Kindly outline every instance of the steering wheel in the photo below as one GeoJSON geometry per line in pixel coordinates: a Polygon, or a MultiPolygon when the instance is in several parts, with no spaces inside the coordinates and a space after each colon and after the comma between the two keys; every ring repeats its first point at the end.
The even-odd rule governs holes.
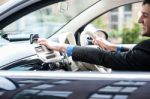
{"type": "MultiPolygon", "coordinates": [[[[88,37],[89,37],[93,38],[91,40],[94,38],[96,38],[96,36],[101,36],[97,34],[100,32],[101,32],[105,33],[102,31],[98,31],[100,30],[97,31],[94,33],[90,31],[83,31],[80,36],[80,42],[81,46],[87,46],[88,44],[88,37]]],[[[93,64],[89,64],[89,63],[82,62],[83,67],[87,68],[88,69],[97,70],[102,73],[110,73],[111,71],[111,69],[98,65],[95,65],[93,66],[93,64]],[[92,67],[96,67],[95,68],[91,68],[92,65],[92,67]]],[[[102,37],[105,37],[106,40],[108,37],[107,33],[105,32],[107,34],[103,34],[106,35],[102,37]]],[[[94,46],[93,47],[97,46],[95,47],[99,47],[96,45],[94,46]]]]}

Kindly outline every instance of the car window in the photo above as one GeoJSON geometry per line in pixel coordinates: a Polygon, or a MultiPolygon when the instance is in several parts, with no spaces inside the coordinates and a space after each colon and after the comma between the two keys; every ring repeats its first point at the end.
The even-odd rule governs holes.
{"type": "Polygon", "coordinates": [[[40,65],[37,63],[34,63],[30,64],[26,64],[18,65],[10,66],[12,67],[6,70],[13,71],[25,71],[34,70],[38,70],[39,69],[41,65],[40,65]]]}
{"type": "Polygon", "coordinates": [[[141,28],[140,24],[138,22],[138,18],[140,13],[141,7],[141,3],[132,3],[134,4],[129,4],[113,9],[101,16],[97,18],[93,21],[89,24],[91,24],[97,28],[101,29],[107,32],[109,37],[109,41],[113,42],[111,43],[124,44],[135,44],[139,42],[144,39],[148,39],[140,36],[141,28]]]}
{"type": "Polygon", "coordinates": [[[48,6],[31,13],[12,23],[3,29],[4,32],[7,32],[7,34],[16,32],[17,30],[17,33],[20,32],[32,34],[39,34],[40,37],[44,37],[46,38],[52,35],[53,34],[67,23],[76,16],[84,10],[99,0],[87,0],[87,2],[83,7],[83,1],[81,0],[66,0],[68,1],[58,3],[51,5],[48,6]]]}
{"type": "Polygon", "coordinates": [[[34,67],[31,65],[21,65],[19,66],[15,66],[14,68],[10,68],[9,71],[27,71],[32,69],[34,67]]]}
{"type": "Polygon", "coordinates": [[[21,31],[26,31],[26,33],[29,33],[38,34],[42,37],[46,37],[55,32],[60,28],[66,23],[67,23],[67,19],[66,21],[62,14],[57,11],[57,8],[58,4],[53,4],[55,5],[48,6],[46,7],[31,13],[32,14],[29,14],[16,21],[5,28],[4,27],[4,31],[8,32],[13,31],[18,31],[23,32],[21,31]]]}

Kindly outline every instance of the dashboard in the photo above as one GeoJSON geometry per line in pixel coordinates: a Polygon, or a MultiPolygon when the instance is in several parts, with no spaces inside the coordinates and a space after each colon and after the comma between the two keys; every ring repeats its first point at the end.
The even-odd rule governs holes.
{"type": "Polygon", "coordinates": [[[69,66],[68,68],[66,67],[70,65],[69,64],[68,61],[67,62],[63,54],[59,52],[55,51],[49,50],[44,46],[36,44],[23,43],[21,44],[13,44],[5,45],[0,48],[0,55],[1,53],[0,61],[1,59],[0,65],[0,69],[3,70],[19,70],[20,67],[20,70],[52,70],[52,71],[60,69],[63,70],[69,70],[69,66]],[[11,69],[14,68],[16,69],[11,69]]]}
{"type": "MultiPolygon", "coordinates": [[[[17,42],[12,42],[7,44],[0,47],[0,55],[1,53],[0,61],[1,59],[0,65],[0,69],[3,70],[15,70],[11,68],[15,68],[16,70],[20,70],[16,68],[21,68],[21,70],[28,70],[27,66],[31,67],[34,66],[32,67],[36,66],[36,68],[30,68],[30,70],[51,70],[53,71],[58,70],[69,71],[73,71],[77,70],[77,68],[73,68],[71,67],[72,63],[72,59],[71,61],[66,54],[61,52],[55,51],[50,50],[45,47],[45,46],[37,44],[37,38],[39,38],[38,34],[32,34],[30,35],[30,39],[29,41],[17,42]],[[42,68],[37,68],[37,66],[40,67],[42,68]]],[[[54,41],[58,39],[58,41],[56,41],[60,43],[75,44],[75,40],[74,37],[71,32],[65,32],[63,33],[55,38],[54,37],[54,41]]]]}

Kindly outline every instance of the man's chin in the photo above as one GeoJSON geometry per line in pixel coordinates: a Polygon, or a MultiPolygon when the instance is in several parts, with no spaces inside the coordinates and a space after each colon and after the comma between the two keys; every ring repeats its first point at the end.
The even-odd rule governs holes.
{"type": "Polygon", "coordinates": [[[145,32],[143,31],[142,30],[140,34],[143,36],[145,35],[145,32]]]}
{"type": "Polygon", "coordinates": [[[150,37],[150,31],[149,33],[145,32],[142,32],[142,36],[146,36],[150,37]]]}

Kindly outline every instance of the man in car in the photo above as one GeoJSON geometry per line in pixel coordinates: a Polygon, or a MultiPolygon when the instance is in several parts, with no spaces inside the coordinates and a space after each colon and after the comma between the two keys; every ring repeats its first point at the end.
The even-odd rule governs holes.
{"type": "MultiPolygon", "coordinates": [[[[103,66],[117,70],[150,70],[150,39],[143,41],[138,44],[131,50],[124,52],[115,52],[107,51],[100,49],[88,47],[83,47],[71,45],[67,45],[57,44],[52,42],[48,42],[47,40],[42,39],[38,39],[39,44],[43,44],[43,45],[47,46],[47,48],[54,50],[61,51],[66,53],[70,56],[72,56],[72,59],[75,61],[81,61],[99,65],[103,65],[103,66]]],[[[150,37],[150,0],[143,0],[142,11],[142,13],[139,19],[139,23],[141,23],[143,27],[143,30],[142,35],[145,36],[150,37]]],[[[97,45],[99,41],[95,37],[94,41],[97,45]]],[[[114,49],[117,49],[117,47],[114,47],[114,49]]]]}

